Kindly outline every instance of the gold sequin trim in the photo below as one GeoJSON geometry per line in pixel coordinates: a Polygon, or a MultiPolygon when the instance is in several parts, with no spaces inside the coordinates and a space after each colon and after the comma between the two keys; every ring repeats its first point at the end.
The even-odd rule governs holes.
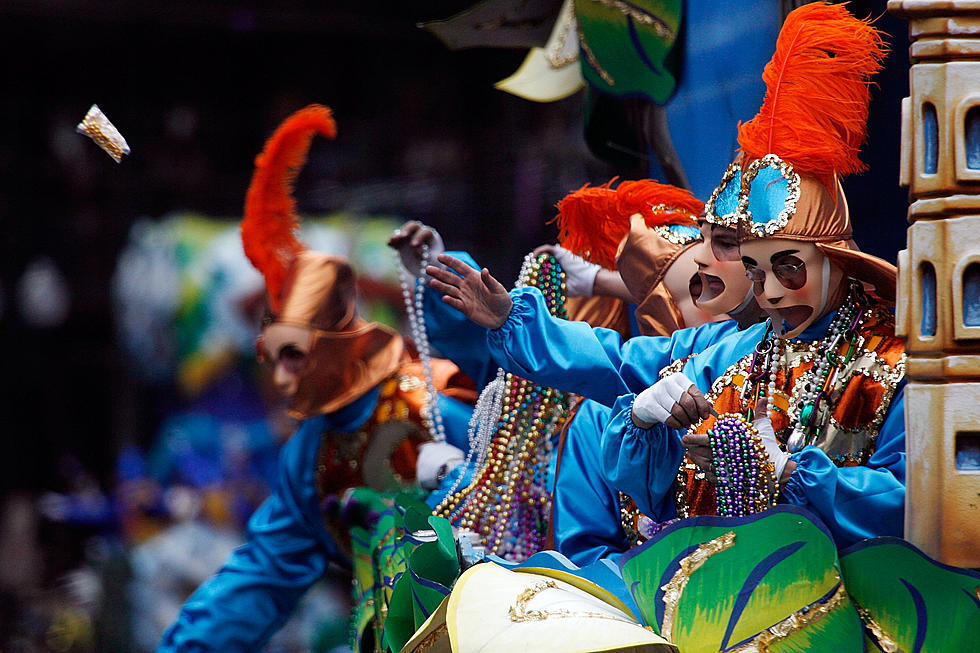
{"type": "Polygon", "coordinates": [[[668,225],[658,225],[653,227],[653,231],[659,236],[668,242],[675,245],[684,246],[700,239],[700,233],[686,234],[672,230],[668,225]]]}
{"type": "Polygon", "coordinates": [[[609,8],[617,11],[627,16],[638,23],[651,27],[659,38],[669,40],[674,38],[674,33],[666,23],[652,14],[646,13],[641,11],[635,7],[620,0],[592,0],[609,8]]]}
{"type": "Polygon", "coordinates": [[[641,513],[634,503],[631,507],[629,504],[629,496],[620,491],[618,493],[621,524],[625,537],[631,548],[637,546],[642,542],[638,531],[636,527],[637,520],[641,513]]]}
{"type": "Polygon", "coordinates": [[[694,354],[692,354],[678,359],[666,366],[659,372],[658,377],[659,379],[663,379],[672,374],[682,371],[685,365],[690,358],[694,356],[694,354]]]}
{"type": "Polygon", "coordinates": [[[874,638],[879,648],[886,653],[906,653],[900,647],[895,639],[884,630],[872,617],[869,611],[859,605],[852,598],[852,602],[855,606],[863,622],[874,638]]]}
{"type": "Polygon", "coordinates": [[[661,632],[662,636],[667,640],[671,640],[677,608],[681,596],[693,573],[699,569],[710,557],[733,546],[735,541],[735,532],[729,532],[717,538],[702,544],[693,552],[680,561],[680,568],[673,576],[669,582],[661,587],[665,594],[663,598],[665,609],[661,632]]]}
{"type": "Polygon", "coordinates": [[[839,584],[837,589],[832,596],[823,603],[817,606],[808,606],[795,612],[790,616],[765,630],[743,644],[734,648],[728,649],[726,653],[769,653],[770,646],[811,625],[821,620],[844,602],[847,596],[842,584],[839,584]]]}
{"type": "Polygon", "coordinates": [[[774,154],[768,154],[762,158],[752,162],[746,169],[743,175],[738,208],[738,217],[742,220],[745,227],[755,236],[761,238],[774,235],[785,227],[790,217],[795,214],[800,194],[800,177],[790,165],[774,154]],[[776,217],[763,224],[757,224],[753,222],[751,213],[748,208],[751,183],[762,169],[776,167],[787,181],[787,196],[784,202],[784,207],[776,217]]]}

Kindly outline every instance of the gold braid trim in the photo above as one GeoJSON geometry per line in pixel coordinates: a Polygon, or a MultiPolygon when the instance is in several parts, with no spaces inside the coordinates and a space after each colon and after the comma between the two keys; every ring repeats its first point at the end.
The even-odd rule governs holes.
{"type": "Polygon", "coordinates": [[[677,607],[681,596],[693,573],[699,569],[710,557],[733,546],[735,539],[735,533],[731,531],[715,539],[702,544],[693,552],[680,560],[680,568],[673,576],[669,582],[661,587],[664,592],[665,613],[661,629],[661,636],[671,641],[677,607]]]}
{"type": "Polygon", "coordinates": [[[630,18],[638,23],[651,27],[659,38],[667,40],[674,38],[674,33],[666,23],[652,14],[646,13],[620,0],[593,0],[630,18]]]}
{"type": "Polygon", "coordinates": [[[433,647],[442,636],[447,634],[448,630],[446,623],[442,623],[438,627],[419,642],[413,650],[412,653],[423,653],[433,647]]]}
{"type": "Polygon", "coordinates": [[[734,648],[727,649],[725,653],[768,653],[770,646],[819,621],[844,602],[847,597],[843,584],[839,583],[837,589],[831,597],[818,606],[811,605],[806,608],[798,610],[788,617],[763,631],[741,645],[734,648]]]}
{"type": "Polygon", "coordinates": [[[516,623],[542,621],[551,617],[560,618],[584,618],[607,619],[639,626],[635,621],[610,614],[598,612],[582,612],[566,610],[535,610],[527,608],[529,601],[537,595],[548,589],[560,589],[554,580],[547,580],[532,585],[519,594],[515,605],[509,608],[508,615],[511,621],[516,623]]]}

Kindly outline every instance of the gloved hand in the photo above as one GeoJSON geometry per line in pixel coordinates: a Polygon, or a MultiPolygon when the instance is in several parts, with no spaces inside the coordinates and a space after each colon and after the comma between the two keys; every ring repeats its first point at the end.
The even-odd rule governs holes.
{"type": "Polygon", "coordinates": [[[662,379],[636,396],[633,405],[633,417],[635,422],[648,424],[661,423],[675,429],[683,429],[698,421],[707,417],[711,411],[711,407],[692,381],[681,372],[677,372],[662,379]]]}
{"type": "Polygon", "coordinates": [[[445,442],[433,442],[424,442],[419,448],[416,466],[416,480],[422,488],[430,491],[438,488],[442,480],[457,466],[464,463],[465,457],[461,450],[445,442]]]}
{"type": "Polygon", "coordinates": [[[581,257],[558,245],[548,245],[535,248],[535,253],[550,252],[562,267],[566,275],[566,294],[570,297],[592,297],[596,276],[601,268],[599,265],[591,263],[581,257]]]}
{"type": "Polygon", "coordinates": [[[446,250],[439,233],[433,228],[416,221],[409,221],[394,231],[388,241],[388,245],[398,251],[402,264],[408,272],[417,277],[426,274],[421,265],[422,246],[427,245],[429,249],[428,258],[428,264],[438,267],[444,267],[438,260],[438,256],[446,250]]]}

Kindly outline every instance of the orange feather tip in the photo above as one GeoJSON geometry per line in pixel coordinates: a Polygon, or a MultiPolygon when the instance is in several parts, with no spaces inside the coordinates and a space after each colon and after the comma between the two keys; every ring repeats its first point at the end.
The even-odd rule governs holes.
{"type": "Polygon", "coordinates": [[[790,12],[781,28],[774,55],[764,69],[763,78],[767,88],[762,107],[753,119],[739,126],[738,139],[741,150],[748,159],[757,159],[771,153],[777,155],[800,173],[814,175],[831,186],[835,175],[841,176],[861,171],[866,168],[857,156],[866,134],[871,78],[881,67],[887,49],[880,32],[867,20],[855,18],[843,5],[815,1],[790,12]]]}
{"type": "Polygon", "coordinates": [[[336,127],[330,108],[314,104],[298,111],[283,121],[266,142],[262,152],[256,157],[255,168],[246,196],[241,232],[245,253],[251,262],[264,276],[272,310],[278,312],[281,288],[293,259],[306,248],[298,239],[299,221],[293,196],[295,179],[305,162],[313,136],[319,134],[332,140],[336,135],[336,127]]]}
{"type": "Polygon", "coordinates": [[[696,225],[695,217],[700,214],[704,205],[687,190],[649,180],[623,181],[615,190],[611,188],[616,178],[601,186],[591,187],[587,184],[567,196],[557,204],[558,212],[559,242],[561,246],[589,261],[609,269],[616,269],[616,255],[619,245],[630,229],[631,216],[641,213],[649,227],[673,225],[677,224],[696,225]]]}

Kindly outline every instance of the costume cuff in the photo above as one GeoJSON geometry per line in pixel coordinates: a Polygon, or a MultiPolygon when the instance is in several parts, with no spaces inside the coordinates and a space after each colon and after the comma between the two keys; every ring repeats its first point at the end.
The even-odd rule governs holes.
{"type": "Polygon", "coordinates": [[[808,445],[798,452],[790,456],[790,460],[795,462],[796,466],[790,477],[781,487],[779,501],[803,507],[808,505],[808,501],[806,477],[809,467],[815,463],[823,467],[829,460],[824,452],[814,445],[808,445]]]}
{"type": "Polygon", "coordinates": [[[525,287],[511,290],[509,294],[513,303],[511,310],[505,322],[499,328],[488,330],[488,339],[491,344],[498,346],[507,341],[515,330],[523,329],[526,323],[534,319],[536,310],[534,293],[543,303],[543,297],[536,288],[525,287]]]}

